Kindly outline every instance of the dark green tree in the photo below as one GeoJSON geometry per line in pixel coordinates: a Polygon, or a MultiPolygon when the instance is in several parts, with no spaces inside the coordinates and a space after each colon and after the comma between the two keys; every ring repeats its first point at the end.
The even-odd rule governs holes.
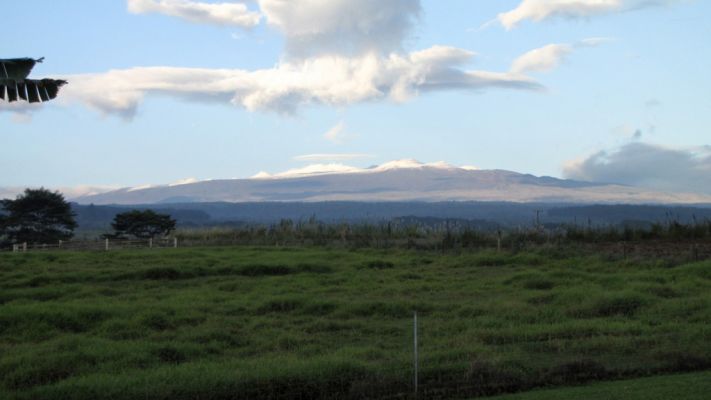
{"type": "Polygon", "coordinates": [[[15,244],[24,242],[31,243],[53,243],[57,241],[70,239],[73,235],[73,231],[77,226],[71,206],[60,193],[41,188],[39,189],[26,189],[23,194],[18,195],[15,200],[8,199],[0,200],[0,208],[3,215],[0,216],[0,238],[9,243],[15,244]]]}
{"type": "Polygon", "coordinates": [[[115,232],[114,234],[108,236],[121,238],[120,237],[132,236],[143,239],[152,238],[158,236],[165,236],[175,229],[176,222],[170,215],[157,213],[152,210],[134,210],[128,212],[120,213],[116,215],[111,225],[115,232]]]}

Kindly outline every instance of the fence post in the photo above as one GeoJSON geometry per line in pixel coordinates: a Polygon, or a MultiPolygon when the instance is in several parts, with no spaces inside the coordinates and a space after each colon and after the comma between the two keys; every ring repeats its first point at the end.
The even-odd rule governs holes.
{"type": "Polygon", "coordinates": [[[109,251],[109,240],[107,237],[105,240],[105,251],[109,251]]]}
{"type": "Polygon", "coordinates": [[[149,248],[153,248],[153,238],[149,238],[149,243],[148,241],[149,247],[149,248]]]}
{"type": "Polygon", "coordinates": [[[415,398],[417,398],[418,390],[418,334],[418,330],[417,311],[414,311],[414,319],[413,323],[414,337],[414,360],[413,358],[414,366],[414,390],[415,398]]]}
{"type": "Polygon", "coordinates": [[[174,248],[178,248],[178,238],[176,237],[174,237],[173,242],[173,246],[174,248]]]}
{"type": "Polygon", "coordinates": [[[23,250],[23,252],[27,252],[27,242],[23,242],[22,246],[23,250]]]}
{"type": "Polygon", "coordinates": [[[12,251],[14,252],[18,252],[18,246],[17,244],[13,244],[12,251]]]}
{"type": "Polygon", "coordinates": [[[58,242],[58,249],[61,249],[62,247],[63,242],[64,241],[60,240],[58,242]]]}

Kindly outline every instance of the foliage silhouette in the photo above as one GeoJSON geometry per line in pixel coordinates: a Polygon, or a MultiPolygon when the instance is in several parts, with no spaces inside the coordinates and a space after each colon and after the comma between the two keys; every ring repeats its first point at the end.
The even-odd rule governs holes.
{"type": "Polygon", "coordinates": [[[152,210],[135,210],[122,213],[116,215],[111,227],[115,230],[114,234],[104,235],[107,237],[120,238],[128,236],[133,236],[137,238],[146,239],[158,236],[165,236],[175,229],[176,222],[170,215],[157,213],[152,210]]]}
{"type": "Polygon", "coordinates": [[[66,201],[61,193],[48,190],[43,188],[33,189],[28,188],[14,200],[8,199],[0,200],[1,209],[4,210],[4,215],[0,215],[0,238],[4,237],[6,242],[14,244],[19,243],[52,243],[57,241],[70,239],[73,235],[73,231],[77,226],[70,204],[66,201]]]}

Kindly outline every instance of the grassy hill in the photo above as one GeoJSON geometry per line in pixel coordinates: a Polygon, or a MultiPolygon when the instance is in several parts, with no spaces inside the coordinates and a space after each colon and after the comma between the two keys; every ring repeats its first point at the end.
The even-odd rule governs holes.
{"type": "Polygon", "coordinates": [[[287,248],[196,248],[109,252],[0,254],[0,399],[85,399],[390,398],[412,394],[412,312],[419,314],[420,398],[463,398],[632,377],[711,369],[711,262],[683,263],[651,259],[617,259],[612,257],[548,251],[497,254],[492,252],[463,253],[287,248]]]}

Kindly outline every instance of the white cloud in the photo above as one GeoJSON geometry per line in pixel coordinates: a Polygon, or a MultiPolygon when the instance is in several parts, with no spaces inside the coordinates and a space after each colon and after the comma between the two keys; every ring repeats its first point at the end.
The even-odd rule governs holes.
{"type": "MultiPolygon", "coordinates": [[[[231,104],[249,111],[269,111],[284,114],[295,114],[301,106],[316,105],[344,106],[361,102],[386,101],[404,102],[424,92],[452,90],[480,91],[495,88],[523,90],[542,90],[542,85],[520,72],[499,72],[468,70],[465,66],[476,54],[470,51],[448,46],[434,46],[420,51],[404,52],[404,45],[421,9],[420,0],[268,0],[251,0],[261,8],[257,11],[250,11],[243,1],[235,3],[208,3],[185,0],[128,0],[128,8],[134,12],[158,12],[200,22],[252,25],[258,23],[258,14],[262,13],[268,23],[285,35],[287,52],[274,67],[258,70],[185,68],[164,66],[131,68],[100,73],[64,76],[70,82],[59,97],[59,103],[81,103],[100,111],[129,118],[135,115],[144,97],[151,95],[164,95],[193,101],[231,104]]],[[[337,139],[337,134],[326,136],[337,139]]]]}
{"type": "Polygon", "coordinates": [[[240,2],[236,3],[224,2],[226,3],[209,3],[186,0],[128,0],[127,5],[130,12],[135,14],[156,13],[181,18],[194,23],[212,24],[250,28],[259,24],[261,17],[259,12],[249,10],[246,4],[240,2]]]}
{"type": "Polygon", "coordinates": [[[517,58],[512,64],[511,71],[515,73],[540,72],[547,72],[556,68],[575,50],[579,48],[594,47],[612,40],[608,38],[587,38],[573,44],[550,44],[530,51],[517,58]]]}
{"type": "Polygon", "coordinates": [[[400,50],[403,42],[408,35],[421,10],[420,0],[298,0],[259,0],[260,9],[266,17],[267,22],[285,35],[287,43],[287,52],[290,56],[303,58],[327,54],[355,55],[373,52],[387,53],[400,50]]]}
{"type": "Polygon", "coordinates": [[[569,18],[585,18],[627,11],[636,9],[669,4],[684,0],[523,0],[515,9],[499,14],[497,20],[508,30],[515,28],[518,24],[526,20],[530,20],[538,22],[556,17],[569,18]]]}
{"type": "Polygon", "coordinates": [[[344,122],[339,122],[338,124],[331,128],[323,135],[324,139],[325,139],[334,143],[340,143],[344,142],[347,137],[347,134],[345,130],[346,127],[344,122]]]}
{"type": "Polygon", "coordinates": [[[89,74],[66,76],[73,83],[64,88],[60,100],[64,102],[78,101],[101,111],[131,117],[146,94],[163,94],[199,101],[212,101],[239,106],[251,111],[271,111],[288,114],[296,112],[299,107],[310,104],[345,105],[361,102],[386,99],[404,101],[421,92],[456,89],[479,90],[490,88],[506,88],[524,90],[539,90],[543,87],[531,78],[519,74],[482,71],[467,71],[459,67],[474,54],[465,50],[449,47],[438,46],[408,54],[391,53],[387,57],[372,53],[357,57],[337,56],[322,56],[296,61],[285,61],[272,68],[253,71],[234,69],[210,69],[163,67],[144,67],[110,71],[103,74],[89,74]]]}
{"type": "Polygon", "coordinates": [[[549,71],[558,67],[565,57],[573,52],[573,46],[565,44],[551,44],[540,48],[529,51],[515,60],[512,65],[511,71],[516,73],[537,72],[544,72],[549,71]]]}
{"type": "Polygon", "coordinates": [[[373,155],[368,154],[356,153],[338,153],[336,154],[314,154],[302,155],[292,158],[296,161],[311,162],[336,161],[342,161],[358,159],[367,158],[373,158],[373,155]]]}
{"type": "Polygon", "coordinates": [[[601,151],[579,160],[573,161],[564,166],[563,173],[568,178],[587,181],[616,183],[668,191],[690,192],[711,194],[711,146],[702,146],[691,148],[674,148],[638,142],[633,142],[609,151],[601,151]]]}

